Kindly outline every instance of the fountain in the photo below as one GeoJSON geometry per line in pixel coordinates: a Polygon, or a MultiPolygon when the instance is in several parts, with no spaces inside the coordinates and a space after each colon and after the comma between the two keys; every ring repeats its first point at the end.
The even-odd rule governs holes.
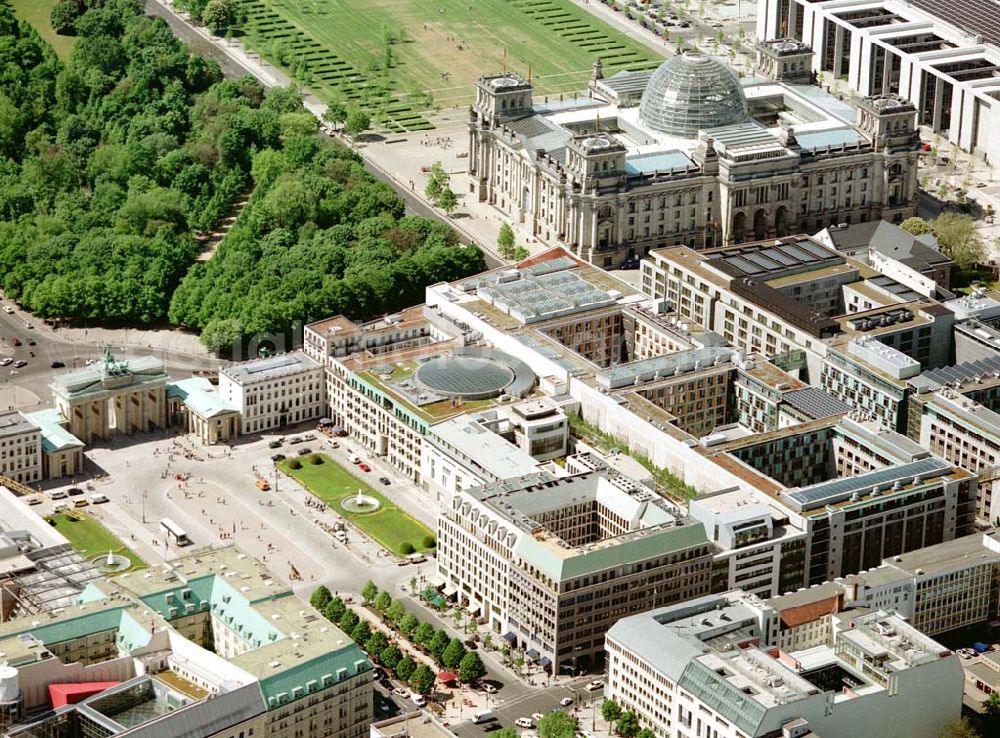
{"type": "Polygon", "coordinates": [[[381,506],[380,501],[372,496],[363,494],[362,490],[359,488],[355,497],[346,497],[340,501],[341,507],[347,512],[358,514],[370,513],[378,510],[381,506]]]}
{"type": "Polygon", "coordinates": [[[102,574],[110,575],[124,572],[132,567],[132,562],[128,557],[114,553],[110,548],[106,555],[100,555],[96,556],[91,559],[98,567],[102,574]]]}

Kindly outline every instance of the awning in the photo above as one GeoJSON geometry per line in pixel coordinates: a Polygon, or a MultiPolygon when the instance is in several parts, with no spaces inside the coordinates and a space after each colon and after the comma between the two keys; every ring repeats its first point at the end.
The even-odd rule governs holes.
{"type": "Polygon", "coordinates": [[[538,651],[534,649],[528,649],[525,654],[529,659],[534,660],[538,659],[540,655],[538,651]]]}
{"type": "Polygon", "coordinates": [[[434,588],[437,589],[441,587],[445,584],[445,579],[438,574],[433,574],[428,580],[429,585],[434,588]]]}
{"type": "Polygon", "coordinates": [[[516,642],[517,638],[513,632],[508,632],[503,635],[503,639],[511,643],[516,642]]]}
{"type": "Polygon", "coordinates": [[[539,663],[543,668],[547,668],[551,666],[551,660],[547,657],[543,656],[540,660],[539,663]]]}
{"type": "Polygon", "coordinates": [[[328,418],[323,418],[319,420],[319,425],[324,427],[333,425],[333,423],[332,419],[328,418]]]}
{"type": "Polygon", "coordinates": [[[437,677],[441,682],[446,683],[452,682],[456,680],[456,674],[452,672],[448,671],[443,671],[438,673],[437,677]]]}
{"type": "Polygon", "coordinates": [[[457,593],[457,588],[451,584],[446,581],[443,587],[443,592],[446,597],[450,597],[457,593]]]}

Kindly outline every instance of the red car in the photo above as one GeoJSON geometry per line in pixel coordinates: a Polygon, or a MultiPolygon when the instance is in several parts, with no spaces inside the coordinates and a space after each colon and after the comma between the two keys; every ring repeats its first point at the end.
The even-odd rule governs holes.
{"type": "Polygon", "coordinates": [[[360,463],[359,466],[360,469],[365,472],[370,472],[371,468],[368,464],[364,463],[360,463]]]}
{"type": "Polygon", "coordinates": [[[21,340],[17,337],[12,337],[10,343],[11,341],[11,345],[17,347],[22,345],[21,340]]]}

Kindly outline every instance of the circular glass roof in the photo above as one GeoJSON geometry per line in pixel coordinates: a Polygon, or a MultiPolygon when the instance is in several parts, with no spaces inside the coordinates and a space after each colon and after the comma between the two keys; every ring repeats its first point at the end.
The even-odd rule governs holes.
{"type": "Polygon", "coordinates": [[[746,122],[749,118],[747,102],[739,81],[730,69],[709,56],[700,53],[686,52],[663,63],[652,75],[641,98],[639,112],[640,121],[654,130],[672,135],[694,138],[700,130],[746,122]]]}
{"type": "Polygon", "coordinates": [[[463,357],[437,357],[420,366],[416,372],[416,379],[421,385],[434,392],[447,397],[487,398],[499,395],[514,379],[515,375],[512,369],[487,359],[463,357]]]}

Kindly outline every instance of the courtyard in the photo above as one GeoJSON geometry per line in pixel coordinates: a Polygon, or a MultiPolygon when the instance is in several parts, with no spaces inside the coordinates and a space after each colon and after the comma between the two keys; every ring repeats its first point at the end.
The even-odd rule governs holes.
{"type": "Polygon", "coordinates": [[[426,544],[433,541],[433,532],[401,510],[390,500],[355,477],[325,454],[316,454],[302,459],[286,460],[279,463],[278,468],[299,483],[317,498],[330,506],[334,511],[370,536],[389,551],[401,555],[434,549],[426,544]],[[352,511],[351,504],[359,494],[377,501],[377,506],[370,505],[372,511],[352,511]],[[300,468],[294,468],[292,461],[300,462],[300,468]],[[414,549],[408,550],[407,543],[414,549]]]}

